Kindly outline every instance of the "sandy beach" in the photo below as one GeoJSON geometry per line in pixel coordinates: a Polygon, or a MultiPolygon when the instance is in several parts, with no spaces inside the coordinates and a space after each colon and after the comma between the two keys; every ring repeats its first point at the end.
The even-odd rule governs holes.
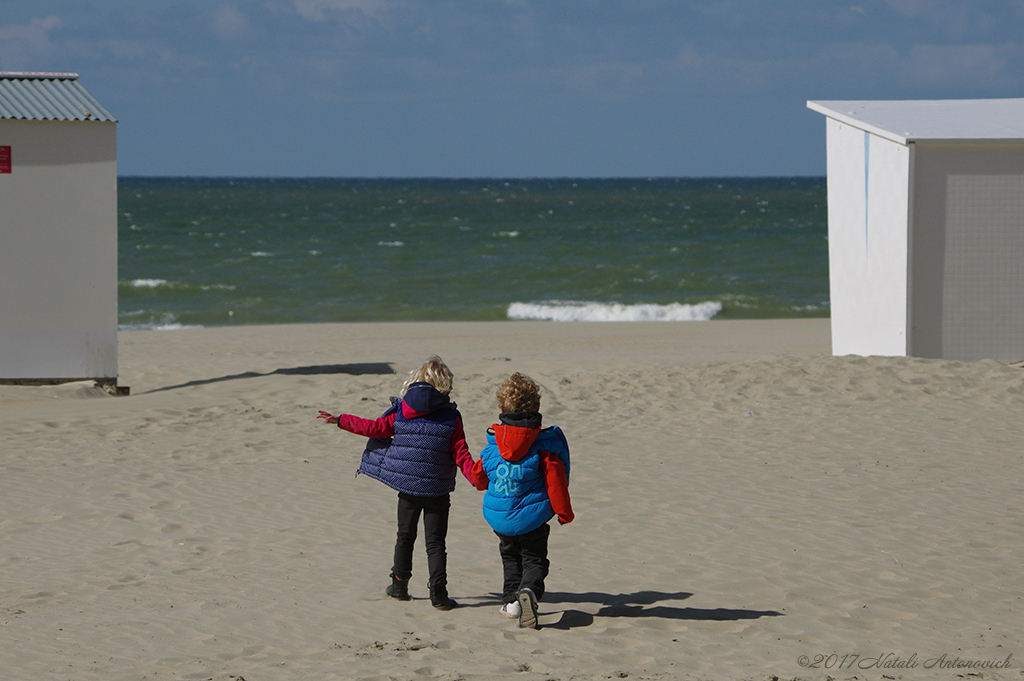
{"type": "Polygon", "coordinates": [[[244,327],[121,332],[119,346],[120,380],[131,396],[113,397],[87,382],[43,387],[0,386],[0,676],[10,680],[295,679],[595,680],[612,678],[724,680],[809,679],[1022,679],[1024,667],[1024,371],[992,361],[971,363],[907,358],[831,357],[828,319],[685,323],[393,323],[244,327]],[[354,474],[364,441],[317,421],[318,408],[376,418],[400,388],[403,374],[437,352],[455,372],[454,392],[476,457],[497,414],[494,387],[513,370],[527,373],[542,385],[545,424],[563,427],[573,454],[571,490],[576,522],[552,529],[549,592],[541,604],[540,630],[523,630],[499,615],[501,570],[496,538],[480,516],[481,495],[461,478],[453,495],[448,547],[450,593],[463,607],[445,613],[430,606],[422,542],[418,546],[409,603],[385,597],[395,533],[395,494],[380,483],[354,474]]]}

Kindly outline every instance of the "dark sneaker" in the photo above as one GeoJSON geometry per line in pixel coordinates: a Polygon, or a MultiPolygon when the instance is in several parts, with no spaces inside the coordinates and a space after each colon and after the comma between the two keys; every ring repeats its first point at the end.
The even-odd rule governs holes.
{"type": "Polygon", "coordinates": [[[538,609],[537,600],[531,589],[527,588],[523,588],[518,593],[518,602],[520,606],[519,621],[519,627],[523,628],[538,629],[538,609]]]}
{"type": "Polygon", "coordinates": [[[403,580],[392,575],[392,584],[386,587],[385,592],[387,596],[403,601],[408,601],[412,599],[408,592],[408,580],[403,580]]]}
{"type": "Polygon", "coordinates": [[[459,606],[457,602],[448,597],[446,586],[431,587],[428,582],[428,587],[430,594],[430,599],[433,606],[437,609],[447,611],[459,606]]]}

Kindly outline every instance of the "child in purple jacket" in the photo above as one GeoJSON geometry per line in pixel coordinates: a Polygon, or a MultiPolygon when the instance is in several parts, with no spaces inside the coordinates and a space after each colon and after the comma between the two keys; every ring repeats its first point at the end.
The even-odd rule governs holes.
{"type": "Polygon", "coordinates": [[[433,356],[411,373],[405,382],[402,398],[392,397],[392,406],[375,421],[347,414],[336,416],[321,410],[317,417],[346,431],[370,438],[362,457],[358,471],[382,482],[398,492],[398,527],[390,585],[384,591],[397,600],[411,600],[407,586],[412,574],[413,551],[419,519],[422,514],[429,575],[428,588],[432,605],[440,610],[450,610],[458,605],[447,593],[446,542],[450,504],[450,492],[454,491],[457,469],[469,480],[474,463],[466,442],[461,415],[455,403],[449,399],[453,380],[452,372],[439,357],[433,356]]]}

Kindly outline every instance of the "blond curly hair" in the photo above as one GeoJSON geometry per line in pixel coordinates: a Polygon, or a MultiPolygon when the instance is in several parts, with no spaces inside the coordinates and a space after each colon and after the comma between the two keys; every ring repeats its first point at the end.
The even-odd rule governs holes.
{"type": "Polygon", "coordinates": [[[426,382],[444,394],[450,394],[453,384],[453,373],[439,356],[434,355],[429,358],[419,367],[409,373],[403,384],[402,391],[403,396],[411,384],[417,382],[426,382]]]}
{"type": "Polygon", "coordinates": [[[496,393],[500,411],[504,413],[514,413],[528,411],[540,411],[540,387],[528,376],[515,372],[499,386],[496,393]]]}

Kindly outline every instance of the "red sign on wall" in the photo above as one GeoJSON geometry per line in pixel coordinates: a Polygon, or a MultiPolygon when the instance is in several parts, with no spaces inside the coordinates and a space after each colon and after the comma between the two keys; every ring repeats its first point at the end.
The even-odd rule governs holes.
{"type": "Polygon", "coordinates": [[[11,146],[0,146],[0,174],[8,174],[12,172],[11,153],[11,146]]]}

